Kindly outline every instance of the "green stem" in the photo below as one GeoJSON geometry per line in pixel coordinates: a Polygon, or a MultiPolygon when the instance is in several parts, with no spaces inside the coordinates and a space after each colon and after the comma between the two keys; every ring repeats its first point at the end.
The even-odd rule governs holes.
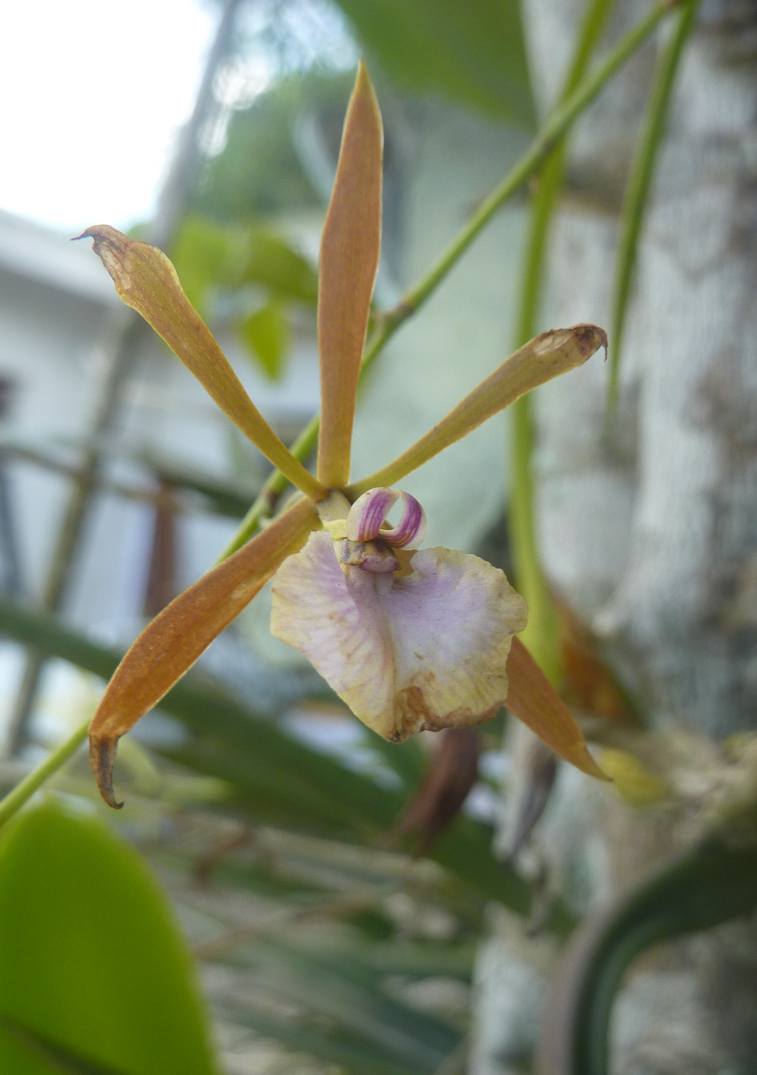
{"type": "MultiPolygon", "coordinates": [[[[418,311],[441,283],[499,209],[536,173],[575,120],[596,97],[615,73],[638,49],[671,10],[669,0],[664,0],[654,6],[643,20],[619,41],[593,73],[555,110],[523,156],[503,180],[489,195],[431,269],[418,284],[409,290],[397,306],[383,317],[378,328],[370,340],[363,362],[363,371],[369,367],[400,326],[418,311]]],[[[274,472],[268,479],[230,543],[221,555],[222,560],[250,539],[272,511],[272,507],[289,483],[279,472],[274,472]]],[[[320,421],[317,414],[302,432],[290,449],[296,459],[303,460],[315,449],[320,421]]]]}
{"type": "Polygon", "coordinates": [[[652,945],[711,928],[753,912],[757,904],[757,849],[753,843],[731,846],[724,833],[714,834],[670,861],[603,911],[597,911],[576,931],[555,972],[543,1024],[544,1029],[535,1068],[538,1075],[608,1075],[610,1064],[608,1032],[614,1003],[625,971],[637,956],[652,945]]]}
{"type": "Polygon", "coordinates": [[[623,204],[621,234],[613,291],[610,338],[610,355],[607,397],[607,414],[611,417],[618,403],[621,353],[629,298],[636,262],[639,238],[643,226],[649,195],[682,54],[693,25],[700,0],[689,0],[682,8],[676,27],[659,61],[643,124],[640,140],[633,164],[623,204]]]}
{"type": "MultiPolygon", "coordinates": [[[[558,645],[558,627],[554,607],[539,558],[535,517],[535,490],[532,461],[534,440],[533,420],[530,396],[525,396],[515,403],[511,412],[510,441],[511,486],[509,508],[510,532],[517,582],[529,605],[529,620],[523,639],[552,682],[559,682],[561,672],[558,645]]],[[[538,187],[532,201],[515,343],[519,346],[535,335],[543,291],[545,258],[551,224],[564,181],[566,158],[566,140],[564,135],[548,157],[539,177],[538,187]]],[[[590,0],[562,92],[557,113],[575,92],[585,68],[604,28],[614,0],[590,0]]]]}
{"type": "Polygon", "coordinates": [[[40,765],[26,776],[0,803],[0,828],[32,797],[39,788],[74,755],[87,736],[90,721],[86,720],[68,738],[58,745],[40,765]]]}
{"type": "Polygon", "coordinates": [[[409,307],[408,316],[426,301],[494,215],[539,169],[544,161],[581,113],[590,105],[613,75],[639,48],[671,10],[669,0],[653,7],[644,19],[621,39],[592,73],[553,111],[525,154],[497,187],[491,192],[435,265],[419,284],[409,292],[401,306],[409,307]]]}

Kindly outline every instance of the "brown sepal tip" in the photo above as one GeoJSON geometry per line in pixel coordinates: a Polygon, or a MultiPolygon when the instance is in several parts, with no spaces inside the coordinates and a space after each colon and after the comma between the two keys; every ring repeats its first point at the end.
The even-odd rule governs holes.
{"type": "Polygon", "coordinates": [[[107,805],[114,809],[121,809],[125,803],[116,800],[113,785],[113,769],[117,751],[118,737],[106,737],[90,734],[89,745],[90,761],[101,796],[107,805]]]}
{"type": "Polygon", "coordinates": [[[599,348],[603,348],[605,360],[607,359],[608,347],[608,339],[606,331],[598,326],[591,324],[576,325],[575,331],[576,339],[580,350],[587,358],[594,354],[599,348]]]}
{"type": "Polygon", "coordinates": [[[102,237],[103,232],[110,227],[106,225],[95,225],[87,228],[78,235],[70,238],[70,241],[78,241],[89,238],[95,240],[102,237]]]}

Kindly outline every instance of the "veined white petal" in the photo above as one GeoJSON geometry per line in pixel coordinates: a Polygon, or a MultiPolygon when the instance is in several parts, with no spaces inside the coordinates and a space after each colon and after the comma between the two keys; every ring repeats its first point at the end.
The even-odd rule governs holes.
{"type": "Polygon", "coordinates": [[[386,738],[400,741],[421,730],[474,724],[494,714],[507,695],[506,666],[512,635],[524,628],[527,616],[525,602],[510,586],[504,573],[477,557],[440,547],[413,553],[408,574],[375,575],[356,567],[339,567],[331,538],[323,533],[312,534],[303,550],[283,562],[273,583],[272,634],[301,651],[360,720],[386,738]]]}

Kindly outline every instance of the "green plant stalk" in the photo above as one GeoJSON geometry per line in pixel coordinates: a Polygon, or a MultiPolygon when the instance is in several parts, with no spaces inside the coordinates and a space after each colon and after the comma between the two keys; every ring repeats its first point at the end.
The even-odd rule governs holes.
{"type": "MultiPolygon", "coordinates": [[[[497,187],[489,194],[429,272],[408,292],[395,308],[384,315],[369,342],[363,361],[363,372],[369,368],[400,326],[417,312],[442,282],[492,218],[541,167],[573,123],[596,97],[621,66],[635,53],[672,9],[668,0],[664,0],[652,8],[648,14],[611,49],[603,61],[553,112],[526,152],[497,187]]],[[[266,482],[220,559],[224,559],[251,538],[265,519],[271,515],[272,507],[289,484],[279,472],[274,472],[266,482]]],[[[318,438],[319,416],[314,416],[289,450],[300,462],[314,451],[318,438]]]]}
{"type": "Polygon", "coordinates": [[[613,1006],[625,971],[636,957],[652,945],[715,927],[738,916],[749,915],[757,905],[757,845],[730,844],[726,833],[713,834],[664,865],[605,910],[590,916],[572,937],[555,975],[543,1026],[544,1030],[535,1068],[537,1075],[607,1075],[610,1063],[608,1033],[613,1006]]]}
{"type": "Polygon", "coordinates": [[[610,356],[607,395],[607,417],[611,417],[617,407],[622,346],[631,287],[636,264],[639,239],[643,227],[652,183],[681,58],[699,7],[699,0],[689,0],[683,4],[676,26],[659,60],[642,127],[642,131],[625,194],[621,216],[621,234],[613,290],[610,329],[610,356]]]}
{"type": "MultiPolygon", "coordinates": [[[[509,526],[517,583],[528,604],[529,620],[522,638],[553,684],[558,686],[561,676],[557,617],[540,561],[536,532],[533,462],[534,432],[531,399],[525,395],[512,407],[510,427],[510,460],[511,482],[509,509],[509,526]]],[[[532,199],[515,343],[517,348],[535,335],[544,286],[546,252],[552,219],[564,182],[566,159],[566,139],[564,135],[547,159],[539,176],[537,189],[532,199]]],[[[614,0],[590,0],[560,97],[563,104],[574,93],[613,7],[614,0]]]]}
{"type": "MultiPolygon", "coordinates": [[[[540,561],[536,534],[535,487],[533,471],[534,427],[530,396],[526,396],[515,402],[510,413],[510,462],[511,482],[508,517],[516,581],[528,604],[529,617],[523,640],[554,685],[560,678],[557,618],[540,561]]],[[[564,141],[556,149],[544,168],[532,203],[517,330],[517,346],[534,335],[543,288],[545,256],[552,216],[563,184],[565,161],[564,141]]]]}
{"type": "Polygon", "coordinates": [[[75,754],[81,744],[86,740],[90,721],[88,720],[83,723],[66,739],[59,744],[38,767],[29,773],[0,803],[0,828],[32,797],[37,790],[75,754]]]}
{"type": "MultiPolygon", "coordinates": [[[[400,326],[417,311],[436,289],[493,216],[540,167],[575,120],[595,98],[617,70],[633,55],[671,10],[670,4],[665,0],[653,7],[645,18],[618,42],[599,66],[552,115],[525,154],[500,184],[487,198],[425,277],[409,291],[396,308],[383,316],[368,345],[363,361],[363,371],[370,366],[400,326]]],[[[13,815],[44,782],[66,762],[87,735],[88,722],[62,744],[0,804],[0,825],[13,815]]],[[[260,524],[271,512],[271,506],[289,484],[280,472],[274,472],[269,478],[221,558],[228,556],[253,536],[260,524]]],[[[314,450],[318,437],[319,417],[315,416],[297,439],[291,450],[296,459],[302,460],[314,450]]]]}

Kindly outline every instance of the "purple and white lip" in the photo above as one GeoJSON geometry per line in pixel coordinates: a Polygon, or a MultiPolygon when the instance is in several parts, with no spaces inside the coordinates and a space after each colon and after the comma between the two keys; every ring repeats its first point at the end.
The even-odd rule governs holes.
{"type": "Polygon", "coordinates": [[[367,542],[377,540],[397,548],[404,548],[421,542],[425,528],[425,514],[418,500],[407,492],[383,488],[374,488],[361,495],[351,507],[346,520],[346,535],[349,540],[357,542],[367,542]],[[402,504],[402,516],[396,526],[384,526],[386,518],[393,505],[399,500],[402,504]]]}

